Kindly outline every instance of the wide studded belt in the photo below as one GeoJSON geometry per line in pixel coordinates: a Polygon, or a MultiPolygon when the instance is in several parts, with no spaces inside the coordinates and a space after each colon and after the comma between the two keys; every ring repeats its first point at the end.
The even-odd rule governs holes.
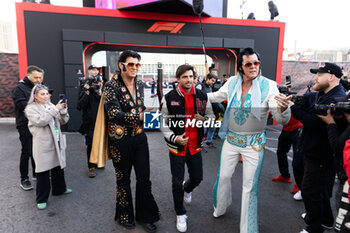
{"type": "Polygon", "coordinates": [[[135,136],[139,135],[143,132],[143,128],[139,126],[134,126],[118,125],[114,123],[109,122],[108,127],[108,132],[109,136],[113,138],[120,139],[124,136],[135,136]]]}
{"type": "Polygon", "coordinates": [[[230,131],[228,131],[227,136],[227,141],[231,144],[239,147],[244,148],[248,146],[251,146],[253,150],[259,152],[263,149],[265,148],[266,141],[265,134],[264,132],[256,134],[248,135],[244,135],[240,134],[230,131]]]}

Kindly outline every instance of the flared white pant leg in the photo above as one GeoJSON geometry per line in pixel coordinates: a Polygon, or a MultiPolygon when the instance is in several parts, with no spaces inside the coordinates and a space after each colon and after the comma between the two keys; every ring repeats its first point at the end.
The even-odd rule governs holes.
{"type": "Polygon", "coordinates": [[[227,208],[232,202],[232,194],[231,179],[241,154],[243,159],[243,181],[241,210],[240,229],[240,233],[257,233],[258,231],[258,186],[264,155],[264,150],[258,152],[254,150],[249,146],[245,148],[238,147],[231,144],[225,139],[221,152],[219,169],[216,182],[214,186],[213,196],[214,198],[214,211],[219,216],[225,214],[227,208]]]}
{"type": "Polygon", "coordinates": [[[216,183],[215,182],[213,193],[213,201],[214,209],[215,213],[219,216],[225,214],[227,207],[232,203],[231,180],[233,174],[236,166],[239,160],[240,154],[239,148],[231,144],[225,140],[222,147],[220,158],[220,163],[218,171],[216,183]]]}

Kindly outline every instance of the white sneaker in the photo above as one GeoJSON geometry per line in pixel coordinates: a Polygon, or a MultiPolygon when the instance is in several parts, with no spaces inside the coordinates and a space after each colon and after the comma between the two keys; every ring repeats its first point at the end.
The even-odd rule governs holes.
{"type": "Polygon", "coordinates": [[[301,191],[298,191],[298,192],[294,194],[294,197],[293,195],[294,200],[298,201],[302,201],[303,199],[301,193],[301,191]]]}
{"type": "Polygon", "coordinates": [[[301,215],[302,219],[305,219],[306,215],[306,213],[302,213],[301,215]]]}
{"type": "Polygon", "coordinates": [[[187,230],[187,215],[177,215],[177,221],[176,226],[178,231],[181,232],[186,232],[187,230]]]}
{"type": "MultiPolygon", "coordinates": [[[[190,204],[192,200],[192,192],[188,193],[185,191],[184,192],[184,201],[186,204],[190,204]]],[[[184,187],[185,182],[184,180],[183,185],[184,187]]]]}
{"type": "Polygon", "coordinates": [[[343,225],[348,229],[350,229],[350,222],[347,222],[343,225]]]}
{"type": "Polygon", "coordinates": [[[299,233],[310,233],[304,229],[299,233]]]}
{"type": "Polygon", "coordinates": [[[191,193],[184,192],[184,201],[186,204],[190,204],[192,200],[192,193],[190,192],[191,193]]]}

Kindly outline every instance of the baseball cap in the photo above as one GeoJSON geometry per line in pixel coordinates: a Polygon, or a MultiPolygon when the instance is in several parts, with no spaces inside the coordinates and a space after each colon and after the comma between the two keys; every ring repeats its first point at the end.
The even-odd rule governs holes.
{"type": "Polygon", "coordinates": [[[90,65],[88,68],[88,70],[91,70],[96,68],[97,70],[98,68],[98,67],[94,65],[90,65]]]}
{"type": "Polygon", "coordinates": [[[324,63],[326,64],[322,67],[317,68],[319,69],[310,69],[310,72],[314,74],[319,73],[325,73],[334,74],[337,78],[341,78],[343,75],[341,68],[337,65],[333,63],[324,63]]]}

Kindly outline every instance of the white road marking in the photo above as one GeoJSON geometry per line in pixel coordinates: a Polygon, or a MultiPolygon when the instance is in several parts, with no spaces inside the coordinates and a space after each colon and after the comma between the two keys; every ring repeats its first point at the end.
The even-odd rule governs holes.
{"type": "Polygon", "coordinates": [[[272,138],[266,137],[267,141],[268,140],[278,141],[278,138],[272,138]]]}

